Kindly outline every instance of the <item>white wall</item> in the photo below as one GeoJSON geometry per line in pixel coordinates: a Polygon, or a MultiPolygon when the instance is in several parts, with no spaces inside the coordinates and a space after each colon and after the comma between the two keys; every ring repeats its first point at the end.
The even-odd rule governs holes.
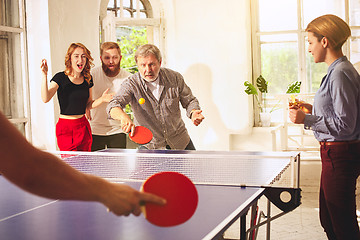
{"type": "MultiPolygon", "coordinates": [[[[162,41],[162,47],[166,66],[182,73],[186,81],[200,101],[206,120],[198,127],[193,126],[189,119],[184,119],[193,141],[199,150],[228,150],[230,134],[234,132],[251,133],[252,111],[249,102],[250,98],[244,93],[243,82],[251,79],[251,57],[250,0],[228,0],[219,6],[219,2],[215,0],[183,0],[179,1],[169,0],[150,0],[154,10],[154,17],[161,17],[165,25],[165,37],[162,41]]],[[[108,0],[40,0],[36,1],[26,0],[28,23],[28,40],[33,140],[34,144],[43,148],[52,149],[55,145],[55,124],[59,112],[56,99],[51,103],[43,104],[40,98],[40,89],[41,77],[39,65],[42,58],[48,58],[50,66],[49,79],[55,73],[64,70],[64,57],[67,49],[71,42],[82,42],[91,50],[96,64],[99,64],[99,37],[98,30],[100,5],[107,6],[103,2],[108,0]],[[47,14],[46,5],[49,10],[47,14]]]]}
{"type": "Polygon", "coordinates": [[[249,108],[249,98],[244,92],[243,82],[251,79],[251,41],[250,18],[250,8],[248,0],[228,0],[219,6],[219,2],[215,0],[188,0],[176,1],[164,0],[166,31],[165,46],[167,58],[167,65],[183,74],[188,85],[192,88],[193,92],[198,98],[202,107],[205,118],[204,122],[198,127],[193,126],[188,119],[184,120],[197,149],[216,150],[229,150],[229,137],[232,132],[251,133],[252,113],[249,108]]]}
{"type": "Polygon", "coordinates": [[[30,139],[34,145],[44,149],[55,149],[56,143],[54,127],[55,122],[54,109],[53,101],[45,105],[41,100],[40,96],[41,76],[40,63],[42,58],[45,58],[49,60],[49,76],[52,75],[51,67],[52,63],[50,53],[49,19],[47,10],[48,8],[48,0],[28,1],[24,4],[26,5],[27,35],[28,63],[29,77],[30,99],[31,124],[32,130],[32,139],[30,139]],[[43,11],[39,11],[40,8],[43,11]]]}

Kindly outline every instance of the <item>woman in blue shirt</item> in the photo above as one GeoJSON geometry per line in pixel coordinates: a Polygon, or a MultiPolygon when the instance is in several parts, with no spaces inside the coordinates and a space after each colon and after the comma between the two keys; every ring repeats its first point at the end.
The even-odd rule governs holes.
{"type": "Polygon", "coordinates": [[[313,56],[315,63],[324,62],[329,66],[327,74],[323,79],[314,99],[314,105],[306,103],[301,104],[297,107],[292,107],[289,111],[290,120],[295,123],[304,124],[304,128],[313,130],[315,137],[320,143],[320,149],[322,164],[319,203],[320,201],[320,221],[329,239],[334,240],[344,239],[349,240],[360,239],[360,234],[356,214],[356,180],[360,173],[360,76],[353,66],[344,55],[341,48],[351,34],[349,26],[341,19],[334,15],[324,15],[313,20],[307,27],[309,45],[308,50],[313,56]],[[306,108],[311,114],[307,114],[299,108],[306,108]]]}

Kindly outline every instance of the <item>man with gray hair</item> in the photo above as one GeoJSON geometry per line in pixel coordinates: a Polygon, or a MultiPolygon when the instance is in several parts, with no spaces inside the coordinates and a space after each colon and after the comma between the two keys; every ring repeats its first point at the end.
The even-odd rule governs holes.
{"type": "Polygon", "coordinates": [[[118,93],[110,102],[107,108],[107,112],[111,118],[121,121],[121,127],[123,131],[132,135],[136,124],[149,128],[153,134],[153,138],[150,143],[143,146],[143,148],[152,149],[164,149],[195,150],[195,148],[182,119],[179,103],[186,109],[186,114],[192,121],[194,125],[198,126],[204,118],[197,98],[193,95],[191,90],[186,84],[181,74],[170,69],[161,67],[162,58],[159,49],[154,45],[150,44],[146,44],[138,48],[135,54],[135,60],[138,67],[139,71],[125,80],[122,84],[118,93]],[[129,102],[131,106],[135,117],[135,125],[131,120],[129,116],[122,110],[129,102]]]}

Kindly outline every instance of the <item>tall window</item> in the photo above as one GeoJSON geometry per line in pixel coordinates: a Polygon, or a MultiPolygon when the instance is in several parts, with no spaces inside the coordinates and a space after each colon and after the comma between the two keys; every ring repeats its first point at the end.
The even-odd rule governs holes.
{"type": "Polygon", "coordinates": [[[110,0],[107,8],[108,12],[113,12],[115,15],[115,17],[121,17],[134,18],[138,17],[141,18],[145,18],[149,17],[149,14],[151,14],[150,10],[145,6],[150,6],[150,5],[147,1],[141,0],[110,0]]]}
{"type": "Polygon", "coordinates": [[[153,14],[151,5],[148,0],[110,0],[107,8],[108,18],[112,16],[114,24],[116,41],[119,43],[122,52],[123,58],[121,62],[122,68],[124,68],[131,72],[136,72],[137,68],[135,63],[134,56],[136,49],[141,45],[148,43],[160,44],[159,43],[160,20],[153,18],[153,14]]]}
{"type": "MultiPolygon", "coordinates": [[[[309,22],[320,15],[329,14],[334,14],[340,17],[350,25],[352,32],[352,36],[348,42],[343,46],[344,54],[348,56],[349,60],[354,64],[360,61],[360,2],[357,0],[258,0],[252,1],[253,31],[253,59],[254,79],[261,74],[269,83],[267,97],[272,98],[278,94],[284,94],[289,84],[295,81],[302,81],[301,93],[310,93],[315,92],[318,88],[322,77],[326,74],[327,66],[325,63],[315,64],[312,57],[308,52],[306,27],[309,22]]],[[[279,118],[275,115],[274,121],[282,121],[281,114],[278,114],[279,118]]]]}
{"type": "Polygon", "coordinates": [[[29,121],[28,104],[27,83],[25,58],[25,41],[24,14],[23,1],[5,0],[0,0],[0,110],[10,121],[14,123],[21,132],[29,134],[30,129],[28,125],[29,121]]]}

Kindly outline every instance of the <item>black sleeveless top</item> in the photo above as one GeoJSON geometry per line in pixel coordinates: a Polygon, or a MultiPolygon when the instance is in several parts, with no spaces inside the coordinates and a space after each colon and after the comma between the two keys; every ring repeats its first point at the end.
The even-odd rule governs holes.
{"type": "Polygon", "coordinates": [[[93,81],[91,76],[89,83],[85,80],[80,84],[76,84],[72,83],[68,76],[64,72],[60,72],[55,74],[51,80],[52,81],[56,82],[59,86],[57,93],[58,98],[60,107],[60,114],[65,115],[78,115],[85,114],[86,106],[88,101],[89,95],[89,90],[93,85],[93,81]]]}

